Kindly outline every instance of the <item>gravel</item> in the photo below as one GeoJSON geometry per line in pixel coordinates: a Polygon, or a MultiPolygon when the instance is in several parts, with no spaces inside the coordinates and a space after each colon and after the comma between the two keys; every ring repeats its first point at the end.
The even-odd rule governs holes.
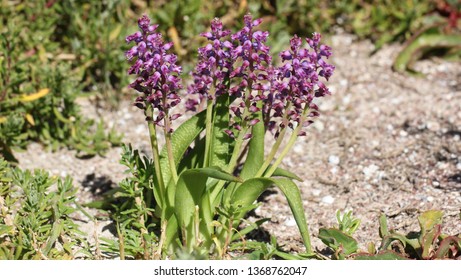
{"type": "MultiPolygon", "coordinates": [[[[355,216],[361,220],[361,225],[355,235],[360,244],[360,248],[365,249],[368,242],[379,242],[378,221],[380,213],[385,213],[389,218],[389,226],[402,233],[418,229],[417,216],[424,210],[439,209],[445,212],[443,231],[449,234],[461,233],[461,225],[459,215],[461,207],[461,68],[460,62],[448,62],[438,59],[429,59],[415,63],[416,69],[426,75],[423,79],[393,72],[390,67],[401,46],[393,45],[385,47],[372,56],[368,55],[373,48],[369,41],[357,41],[352,35],[337,35],[330,38],[334,53],[330,62],[337,66],[336,71],[330,82],[333,94],[320,102],[321,116],[312,126],[306,137],[300,139],[283,162],[284,167],[299,175],[305,181],[297,183],[300,188],[315,248],[321,250],[325,247],[316,236],[320,227],[336,227],[336,210],[352,210],[355,216]]],[[[105,189],[114,187],[124,176],[124,167],[119,164],[121,148],[113,148],[103,157],[98,156],[88,159],[77,159],[74,152],[63,149],[53,154],[38,144],[29,144],[27,152],[16,154],[22,168],[43,168],[58,176],[71,175],[79,191],[79,200],[83,202],[91,201],[105,189]]],[[[272,219],[263,225],[262,230],[276,236],[280,245],[287,251],[299,252],[304,249],[288,205],[282,194],[277,190],[263,199],[263,205],[256,210],[257,214],[272,219]]],[[[94,108],[91,101],[84,98],[81,102],[88,116],[104,118],[109,126],[115,126],[118,131],[125,133],[124,141],[148,154],[150,149],[147,130],[142,113],[130,105],[130,101],[123,102],[117,112],[94,108]]],[[[83,225],[91,238],[101,235],[112,236],[101,224],[95,225],[81,217],[83,225]]],[[[268,137],[266,151],[272,144],[272,138],[268,137]]],[[[186,115],[178,121],[184,121],[186,115]]]]}

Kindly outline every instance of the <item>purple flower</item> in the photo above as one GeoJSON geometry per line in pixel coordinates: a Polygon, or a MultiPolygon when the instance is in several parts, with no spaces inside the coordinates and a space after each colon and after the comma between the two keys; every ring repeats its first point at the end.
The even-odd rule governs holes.
{"type": "Polygon", "coordinates": [[[136,75],[137,77],[129,86],[142,94],[142,95],[136,98],[135,105],[142,109],[146,109],[145,103],[150,104],[158,112],[152,121],[158,125],[162,125],[161,121],[171,121],[178,118],[178,115],[169,116],[168,112],[180,102],[178,91],[182,88],[180,74],[182,70],[180,66],[176,65],[177,59],[176,55],[166,52],[172,47],[172,43],[164,43],[161,34],[155,32],[159,25],[151,25],[148,17],[145,15],[138,20],[138,24],[140,31],[126,37],[126,43],[135,42],[136,45],[126,52],[126,57],[128,61],[136,60],[127,72],[131,75],[136,75]],[[165,120],[165,116],[169,117],[165,120]]]}
{"type": "Polygon", "coordinates": [[[231,57],[231,53],[233,49],[233,44],[224,38],[231,33],[227,30],[223,30],[222,22],[216,18],[211,22],[211,32],[202,33],[201,36],[207,38],[209,42],[206,46],[198,49],[199,60],[192,75],[195,82],[187,89],[190,94],[199,94],[199,99],[191,99],[187,103],[186,109],[195,111],[198,104],[204,100],[211,100],[215,101],[217,97],[225,93],[227,93],[229,76],[233,69],[233,63],[231,57]],[[214,90],[210,92],[213,87],[214,90]]]}
{"type": "MultiPolygon", "coordinates": [[[[290,50],[281,51],[280,56],[284,64],[274,69],[271,73],[271,89],[267,95],[263,110],[265,123],[270,130],[277,129],[275,133],[275,137],[279,137],[280,131],[286,127],[294,128],[299,126],[304,127],[310,124],[313,118],[319,115],[318,108],[313,102],[315,98],[321,97],[330,94],[330,91],[320,79],[321,76],[327,81],[333,73],[335,67],[325,62],[331,55],[331,48],[325,45],[320,45],[321,34],[314,33],[312,38],[306,38],[309,48],[302,48],[302,40],[295,35],[290,41],[290,50]],[[278,127],[273,119],[279,119],[278,127]]],[[[302,128],[298,133],[299,136],[306,135],[302,128]]]]}
{"type": "Polygon", "coordinates": [[[266,99],[266,93],[270,87],[269,84],[269,76],[268,71],[271,67],[272,58],[269,52],[270,48],[265,44],[269,33],[266,31],[253,30],[262,22],[262,19],[253,20],[251,15],[248,14],[244,16],[244,26],[242,29],[231,36],[235,46],[231,53],[232,59],[236,66],[231,73],[229,77],[233,80],[229,93],[242,101],[238,103],[238,109],[231,110],[234,112],[234,127],[242,121],[240,118],[245,108],[250,113],[245,117],[244,121],[251,125],[255,124],[254,119],[256,115],[253,114],[261,110],[257,107],[257,102],[266,99]]]}

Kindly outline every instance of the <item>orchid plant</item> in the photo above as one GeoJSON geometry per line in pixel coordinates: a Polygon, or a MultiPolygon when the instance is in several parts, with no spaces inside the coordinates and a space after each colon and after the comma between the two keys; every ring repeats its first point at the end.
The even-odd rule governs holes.
{"type": "Polygon", "coordinates": [[[245,214],[259,206],[255,202],[261,193],[272,186],[278,187],[286,197],[303,239],[307,254],[313,254],[307,222],[299,190],[293,180],[302,181],[299,177],[280,167],[283,158],[289,153],[297,138],[306,135],[306,129],[320,113],[314,99],[327,95],[331,92],[324,83],[333,75],[334,67],[325,61],[331,56],[331,48],[320,43],[321,35],[316,33],[303,44],[303,40],[295,35],[291,40],[289,49],[280,53],[281,66],[274,66],[269,48],[266,44],[269,32],[256,29],[262,21],[246,14],[243,29],[233,34],[224,28],[219,18],[212,21],[210,31],[202,34],[209,43],[198,49],[198,62],[191,76],[191,83],[187,88],[185,108],[196,113],[174,130],[172,123],[182,115],[174,111],[181,102],[180,92],[183,88],[181,76],[182,68],[177,65],[177,56],[171,53],[172,43],[164,42],[160,33],[156,32],[158,25],[153,25],[145,14],[137,21],[140,30],[126,38],[127,43],[135,43],[126,53],[127,59],[133,63],[128,72],[137,77],[129,86],[140,93],[133,104],[145,112],[152,148],[152,177],[148,189],[151,193],[142,197],[149,210],[142,221],[154,223],[160,230],[160,236],[156,246],[160,257],[165,257],[180,249],[189,253],[200,251],[224,257],[231,242],[240,239],[259,224],[244,223],[245,214]],[[265,133],[271,133],[276,140],[269,152],[265,152],[265,133]],[[165,139],[164,148],[159,147],[158,139],[162,134],[165,139]]]}

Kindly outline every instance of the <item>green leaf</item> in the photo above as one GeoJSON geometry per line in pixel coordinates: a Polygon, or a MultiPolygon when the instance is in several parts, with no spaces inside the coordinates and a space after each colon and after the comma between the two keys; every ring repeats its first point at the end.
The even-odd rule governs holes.
{"type": "MultiPolygon", "coordinates": [[[[298,187],[290,179],[284,178],[254,178],[246,181],[236,188],[231,200],[233,208],[237,209],[245,207],[253,203],[262,193],[265,190],[271,186],[274,185],[280,189],[286,197],[304,242],[307,252],[311,252],[310,238],[305,214],[300,193],[298,187]]],[[[242,218],[245,213],[240,213],[239,217],[235,218],[242,218]]]]}
{"type": "Polygon", "coordinates": [[[442,259],[449,258],[449,251],[454,252],[453,255],[459,254],[461,251],[461,238],[454,236],[448,236],[443,239],[440,243],[440,245],[435,255],[436,260],[437,259],[442,259]]]}
{"type": "MultiPolygon", "coordinates": [[[[174,161],[177,167],[187,149],[205,127],[205,117],[206,119],[205,110],[192,117],[175,130],[171,138],[173,154],[174,161]]],[[[161,152],[160,157],[160,161],[163,178],[165,185],[168,184],[171,177],[171,172],[169,166],[166,147],[164,147],[161,152]]]]}
{"type": "Polygon", "coordinates": [[[423,212],[418,218],[419,224],[421,229],[421,233],[424,234],[427,232],[432,230],[435,226],[440,224],[442,223],[443,211],[435,210],[430,210],[423,212]]]}
{"type": "Polygon", "coordinates": [[[437,224],[430,230],[421,237],[421,246],[422,250],[421,257],[424,259],[430,259],[432,256],[434,252],[436,246],[437,240],[441,233],[441,225],[437,224]]]}
{"type": "Polygon", "coordinates": [[[387,220],[385,215],[383,214],[381,214],[379,220],[380,227],[379,228],[379,234],[381,238],[383,238],[391,233],[389,231],[388,229],[387,220]]]}
{"type": "Polygon", "coordinates": [[[358,243],[354,238],[338,229],[332,228],[328,229],[322,228],[319,231],[319,237],[324,244],[336,251],[341,250],[341,254],[349,255],[356,252],[358,248],[358,243]]]}
{"type": "Polygon", "coordinates": [[[213,118],[214,122],[212,131],[211,156],[209,166],[216,166],[224,169],[227,165],[229,160],[229,145],[231,138],[224,131],[229,128],[229,96],[223,93],[217,100],[214,110],[215,114],[213,118]]]}
{"type": "Polygon", "coordinates": [[[252,178],[263,164],[264,160],[264,138],[265,132],[264,123],[262,120],[262,116],[259,111],[258,116],[259,122],[252,127],[252,138],[250,139],[249,146],[248,154],[242,169],[240,176],[245,180],[252,178]]]}
{"type": "MultiPolygon", "coordinates": [[[[181,173],[177,182],[174,205],[174,209],[180,228],[184,235],[183,237],[188,249],[192,249],[195,244],[197,236],[195,234],[193,220],[194,220],[195,206],[203,207],[204,201],[203,203],[204,191],[206,190],[208,177],[226,181],[237,182],[241,181],[241,179],[223,171],[219,168],[215,167],[209,167],[207,168],[200,168],[187,170],[181,173]]],[[[205,236],[205,238],[211,238],[211,236],[205,236]]]]}
{"type": "MultiPolygon", "coordinates": [[[[277,176],[275,177],[281,176],[279,177],[284,177],[295,180],[302,182],[303,180],[295,174],[287,170],[283,169],[279,167],[273,172],[272,176],[277,176]]],[[[271,166],[270,164],[269,169],[271,166]]]]}
{"type": "Polygon", "coordinates": [[[407,45],[399,54],[395,60],[393,67],[394,70],[401,73],[408,72],[415,74],[420,74],[411,69],[411,64],[417,60],[428,50],[438,48],[448,48],[459,47],[461,44],[461,35],[451,35],[423,33],[407,45]]]}
{"type": "Polygon", "coordinates": [[[384,251],[375,255],[365,254],[359,254],[355,255],[353,259],[356,260],[408,260],[408,258],[406,258],[403,256],[395,252],[391,251],[384,251]]]}
{"type": "Polygon", "coordinates": [[[235,241],[236,240],[241,239],[247,234],[252,231],[256,229],[260,226],[265,222],[270,220],[270,218],[265,218],[261,219],[256,221],[257,222],[252,223],[248,226],[237,232],[232,236],[231,241],[235,241]]]}

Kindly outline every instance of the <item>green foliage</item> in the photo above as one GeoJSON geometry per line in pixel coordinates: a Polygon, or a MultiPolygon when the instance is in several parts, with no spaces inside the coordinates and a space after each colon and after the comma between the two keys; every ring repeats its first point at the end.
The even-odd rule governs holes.
{"type": "Polygon", "coordinates": [[[59,45],[64,41],[60,37],[59,23],[64,21],[59,17],[62,11],[58,4],[49,6],[43,1],[14,3],[2,2],[0,17],[5,26],[0,29],[0,140],[0,152],[7,160],[14,160],[13,149],[24,149],[29,141],[38,141],[55,150],[63,146],[76,149],[79,156],[90,156],[103,153],[112,145],[118,145],[122,137],[113,131],[105,134],[103,124],[95,125],[94,121],[84,117],[76,101],[84,86],[76,73],[78,68],[72,63],[73,55],[66,53],[71,50],[59,45]]]}
{"type": "Polygon", "coordinates": [[[76,190],[73,186],[71,178],[67,177],[63,180],[49,177],[48,173],[37,169],[33,173],[27,170],[23,171],[17,168],[11,168],[7,162],[0,158],[0,259],[73,259],[79,257],[91,257],[88,244],[71,217],[75,212],[76,203],[75,198],[76,190]]]}
{"type": "Polygon", "coordinates": [[[407,234],[402,234],[388,228],[387,220],[385,214],[381,215],[379,220],[380,226],[379,233],[382,240],[378,250],[374,243],[370,243],[367,252],[361,252],[358,250],[357,241],[343,230],[335,229],[320,229],[319,237],[328,247],[334,251],[333,259],[340,259],[373,260],[393,260],[416,259],[430,260],[431,259],[458,259],[461,255],[461,234],[450,236],[442,233],[442,222],[443,212],[438,210],[429,210],[422,213],[418,218],[420,228],[420,232],[411,232],[407,234]]]}

